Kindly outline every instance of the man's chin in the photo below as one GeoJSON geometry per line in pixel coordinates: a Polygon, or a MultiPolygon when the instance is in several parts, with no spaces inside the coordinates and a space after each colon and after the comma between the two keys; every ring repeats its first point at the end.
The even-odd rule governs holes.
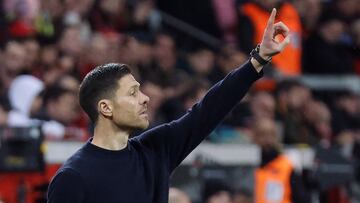
{"type": "Polygon", "coordinates": [[[149,126],[149,122],[148,119],[144,125],[142,130],[144,130],[148,128],[149,126]]]}
{"type": "Polygon", "coordinates": [[[143,120],[142,122],[141,120],[141,124],[140,122],[138,126],[137,125],[137,130],[144,130],[148,128],[149,126],[149,121],[147,120],[143,120]]]}
{"type": "Polygon", "coordinates": [[[149,126],[149,120],[145,119],[140,119],[142,120],[138,120],[138,121],[133,123],[129,125],[118,125],[119,129],[122,129],[130,132],[130,133],[142,131],[148,128],[149,126]]]}

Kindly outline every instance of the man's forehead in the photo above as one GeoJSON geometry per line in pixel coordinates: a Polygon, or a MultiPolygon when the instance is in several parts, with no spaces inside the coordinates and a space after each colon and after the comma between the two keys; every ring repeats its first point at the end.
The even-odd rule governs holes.
{"type": "Polygon", "coordinates": [[[128,74],[124,76],[118,80],[118,82],[120,86],[121,90],[123,88],[127,89],[134,86],[140,86],[139,82],[137,82],[135,78],[130,74],[128,74]]]}

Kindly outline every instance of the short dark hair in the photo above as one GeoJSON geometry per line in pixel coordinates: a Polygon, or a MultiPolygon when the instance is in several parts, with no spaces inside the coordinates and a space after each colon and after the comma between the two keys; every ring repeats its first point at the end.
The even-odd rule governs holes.
{"type": "Polygon", "coordinates": [[[97,103],[102,99],[111,97],[114,93],[118,86],[118,80],[124,76],[131,73],[129,66],[125,64],[114,63],[111,63],[98,66],[88,73],[83,80],[80,86],[79,95],[79,102],[81,106],[90,118],[93,123],[96,124],[99,114],[97,108],[97,103]]]}

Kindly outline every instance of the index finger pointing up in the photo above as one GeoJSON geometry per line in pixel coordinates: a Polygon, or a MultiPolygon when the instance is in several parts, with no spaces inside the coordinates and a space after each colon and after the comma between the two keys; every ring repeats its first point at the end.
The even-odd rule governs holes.
{"type": "Polygon", "coordinates": [[[275,20],[276,14],[276,10],[274,7],[273,9],[267,23],[267,30],[271,30],[272,26],[273,27],[275,20]]]}

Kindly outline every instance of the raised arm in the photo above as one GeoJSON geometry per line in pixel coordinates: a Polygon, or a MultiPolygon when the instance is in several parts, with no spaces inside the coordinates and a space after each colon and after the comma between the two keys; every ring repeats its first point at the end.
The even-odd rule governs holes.
{"type": "MultiPolygon", "coordinates": [[[[207,93],[202,100],[196,104],[181,118],[172,122],[160,126],[146,132],[137,138],[141,143],[166,155],[167,163],[171,171],[180,164],[183,159],[216,127],[231,110],[243,97],[254,82],[262,76],[262,70],[263,66],[256,59],[252,58],[249,61],[230,73],[222,80],[213,86],[207,93]]],[[[274,24],[276,10],[274,9],[270,17],[261,42],[259,54],[264,60],[268,60],[274,55],[282,51],[289,42],[288,28],[281,22],[274,24]],[[275,35],[281,34],[286,38],[281,42],[275,41],[275,35]]]]}
{"type": "MultiPolygon", "coordinates": [[[[263,59],[267,60],[271,59],[272,56],[276,55],[284,50],[285,47],[290,43],[290,39],[289,28],[282,22],[278,22],[274,24],[275,20],[276,13],[276,9],[274,8],[268,20],[267,25],[264,32],[262,42],[260,43],[260,47],[259,54],[263,59]],[[283,41],[279,41],[277,38],[278,35],[282,35],[285,39],[283,41]]],[[[252,57],[250,62],[254,65],[255,69],[259,72],[262,70],[263,66],[260,65],[257,60],[256,60],[252,57]]]]}

